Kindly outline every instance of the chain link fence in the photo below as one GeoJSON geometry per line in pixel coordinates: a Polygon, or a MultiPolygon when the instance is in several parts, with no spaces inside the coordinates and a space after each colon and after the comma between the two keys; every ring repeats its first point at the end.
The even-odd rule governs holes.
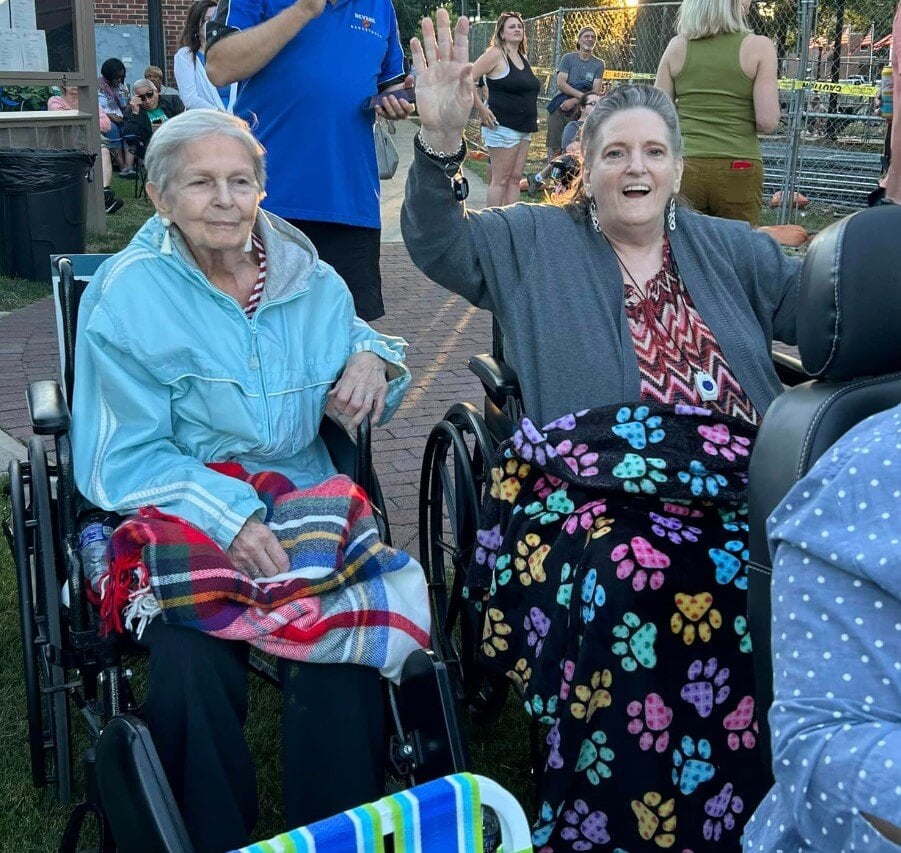
{"type": "MultiPolygon", "coordinates": [[[[843,0],[818,8],[816,0],[763,0],[752,6],[748,21],[753,30],[772,39],[777,48],[782,119],[775,133],[760,137],[765,173],[764,203],[776,205],[770,220],[785,223],[809,218],[808,226],[818,230],[832,218],[862,207],[883,170],[883,149],[887,123],[878,113],[877,96],[880,71],[887,64],[893,3],[875,5],[864,0],[843,0]]],[[[626,4],[593,8],[565,8],[525,21],[529,61],[542,83],[541,106],[556,93],[555,71],[563,54],[577,49],[576,38],[580,28],[591,25],[599,36],[594,53],[606,63],[605,79],[613,86],[626,82],[652,82],[662,53],[675,31],[680,2],[647,2],[632,6],[626,4]]],[[[475,22],[470,29],[470,57],[475,59],[489,46],[495,22],[475,22]]],[[[543,120],[532,147],[544,149],[543,120]]],[[[547,117],[540,106],[540,119],[547,117]]]]}

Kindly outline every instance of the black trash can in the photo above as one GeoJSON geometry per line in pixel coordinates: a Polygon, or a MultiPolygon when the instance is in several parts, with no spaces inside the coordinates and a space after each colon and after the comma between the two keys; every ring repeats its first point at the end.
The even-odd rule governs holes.
{"type": "Polygon", "coordinates": [[[51,254],[83,253],[85,249],[87,196],[86,183],[91,180],[95,154],[76,149],[50,150],[0,148],[0,273],[35,280],[49,279],[49,258],[51,254]]]}

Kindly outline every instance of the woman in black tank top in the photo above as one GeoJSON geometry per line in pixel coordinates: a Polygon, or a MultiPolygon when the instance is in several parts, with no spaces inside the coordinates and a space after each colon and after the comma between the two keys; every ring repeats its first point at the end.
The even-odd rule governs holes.
{"type": "Polygon", "coordinates": [[[523,20],[518,13],[503,13],[498,20],[491,45],[473,65],[473,77],[477,80],[485,74],[488,88],[488,102],[476,97],[476,105],[482,120],[482,136],[491,157],[491,168],[488,192],[488,206],[509,205],[519,200],[519,186],[530,143],[530,135],[537,130],[537,101],[540,85],[526,58],[526,38],[523,20]]]}

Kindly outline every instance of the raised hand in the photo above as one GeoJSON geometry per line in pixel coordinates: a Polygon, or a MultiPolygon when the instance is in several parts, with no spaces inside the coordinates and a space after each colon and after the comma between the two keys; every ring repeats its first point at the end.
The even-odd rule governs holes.
{"type": "Polygon", "coordinates": [[[423,41],[413,37],[410,44],[416,76],[417,111],[421,120],[423,141],[441,150],[456,149],[474,104],[474,86],[468,54],[468,19],[462,16],[458,19],[452,41],[449,17],[446,9],[439,7],[436,14],[437,30],[430,17],[422,20],[423,41]]]}

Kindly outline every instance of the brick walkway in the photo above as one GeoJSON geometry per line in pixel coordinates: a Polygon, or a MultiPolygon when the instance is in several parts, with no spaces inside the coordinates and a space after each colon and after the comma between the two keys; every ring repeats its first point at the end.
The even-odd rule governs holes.
{"type": "Polygon", "coordinates": [[[0,429],[24,443],[31,435],[25,399],[25,388],[33,380],[59,377],[60,367],[52,300],[48,298],[6,315],[0,321],[0,429]]]}
{"type": "MultiPolygon", "coordinates": [[[[385,495],[395,544],[416,553],[418,480],[422,454],[428,432],[452,403],[467,399],[481,407],[480,384],[465,366],[470,355],[490,350],[492,318],[432,283],[414,267],[402,243],[382,245],[382,271],[388,316],[374,325],[386,333],[403,335],[410,343],[407,360],[414,380],[398,413],[385,429],[377,431],[374,443],[374,460],[385,495]]],[[[33,380],[59,377],[59,362],[52,300],[46,299],[0,318],[0,429],[24,443],[31,433],[23,389],[33,380]]]]}
{"type": "Polygon", "coordinates": [[[472,401],[481,410],[482,387],[467,367],[467,360],[473,354],[491,351],[491,316],[434,284],[415,268],[402,244],[383,244],[382,249],[382,268],[388,316],[375,324],[381,331],[404,335],[410,343],[407,363],[413,375],[411,386],[402,405],[393,419],[374,441],[374,460],[386,498],[394,543],[417,554],[419,470],[426,439],[430,430],[452,404],[459,401],[472,401]]]}

